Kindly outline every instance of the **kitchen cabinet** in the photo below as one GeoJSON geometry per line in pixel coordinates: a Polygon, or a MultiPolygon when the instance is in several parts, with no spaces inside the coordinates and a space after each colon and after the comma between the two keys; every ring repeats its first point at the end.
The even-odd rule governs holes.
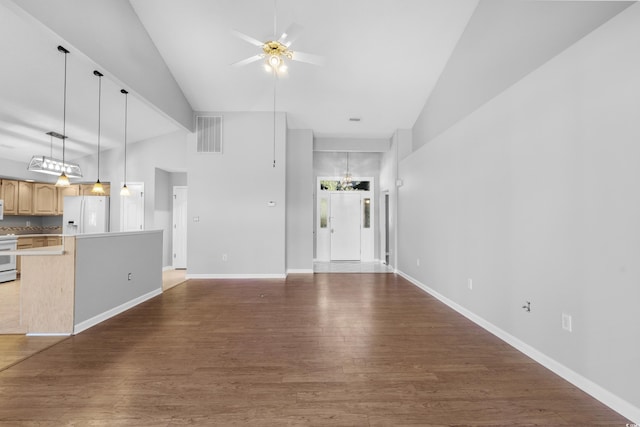
{"type": "Polygon", "coordinates": [[[42,183],[33,183],[33,215],[55,215],[57,212],[57,188],[54,184],[42,183]]]}
{"type": "Polygon", "coordinates": [[[46,241],[45,246],[49,247],[62,245],[62,237],[60,236],[46,236],[46,241]]]}
{"type": "Polygon", "coordinates": [[[33,183],[22,181],[18,181],[18,215],[32,215],[33,211],[33,183]]]}
{"type": "Polygon", "coordinates": [[[1,197],[4,202],[4,215],[18,215],[18,188],[19,182],[15,180],[9,180],[3,179],[1,187],[2,191],[1,197]]]}
{"type": "Polygon", "coordinates": [[[79,185],[72,185],[68,187],[57,187],[57,203],[56,212],[58,215],[62,215],[64,210],[64,196],[76,196],[80,195],[80,189],[79,185]]]}
{"type": "MultiPolygon", "coordinates": [[[[80,184],[80,195],[85,196],[96,196],[98,195],[91,192],[93,188],[94,184],[80,184]]],[[[106,196],[110,196],[110,184],[108,183],[103,183],[103,187],[105,192],[103,195],[106,196]]]]}

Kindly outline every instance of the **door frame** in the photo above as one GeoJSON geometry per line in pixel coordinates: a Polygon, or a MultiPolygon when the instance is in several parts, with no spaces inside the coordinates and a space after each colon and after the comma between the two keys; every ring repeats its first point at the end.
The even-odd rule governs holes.
{"type": "MultiPolygon", "coordinates": [[[[315,244],[316,261],[328,262],[331,260],[330,247],[330,232],[331,226],[329,218],[326,227],[321,227],[321,199],[327,198],[327,209],[329,213],[331,212],[330,199],[330,195],[334,191],[320,190],[320,183],[324,180],[339,180],[343,177],[337,176],[318,176],[315,185],[315,208],[316,218],[314,226],[316,239],[315,244]]],[[[355,181],[370,181],[370,191],[357,191],[356,193],[361,194],[361,199],[370,198],[370,206],[369,210],[370,224],[369,228],[364,229],[364,222],[361,220],[361,261],[366,262],[371,262],[375,261],[375,249],[376,235],[378,228],[376,205],[376,186],[375,178],[371,176],[355,176],[351,179],[355,181]]],[[[343,191],[335,191],[340,193],[343,191]]]]}
{"type": "Polygon", "coordinates": [[[176,198],[176,190],[180,191],[184,190],[186,195],[186,202],[187,204],[186,209],[188,205],[188,186],[173,186],[172,192],[173,196],[172,211],[172,249],[171,247],[172,255],[172,263],[174,269],[187,269],[187,238],[188,216],[186,213],[182,219],[182,227],[178,229],[176,216],[176,206],[175,202],[176,198]],[[176,236],[182,235],[184,243],[182,258],[185,261],[176,265],[175,261],[178,257],[176,255],[176,236]]]}

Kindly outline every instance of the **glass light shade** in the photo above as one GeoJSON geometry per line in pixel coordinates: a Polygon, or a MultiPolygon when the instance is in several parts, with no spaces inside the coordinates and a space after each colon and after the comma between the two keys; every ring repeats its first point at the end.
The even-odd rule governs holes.
{"type": "Polygon", "coordinates": [[[27,168],[29,171],[55,175],[59,175],[64,170],[66,176],[73,178],[82,178],[82,172],[78,164],[67,162],[63,162],[60,160],[45,156],[33,156],[27,168]]]}
{"type": "Polygon", "coordinates": [[[65,174],[64,171],[58,178],[58,179],[55,185],[57,187],[68,187],[70,186],[70,182],[68,178],[65,174]]]}
{"type": "Polygon", "coordinates": [[[91,193],[96,194],[103,194],[105,193],[104,188],[102,184],[98,179],[91,190],[91,193]]]}
{"type": "Polygon", "coordinates": [[[121,189],[120,194],[120,196],[126,196],[126,197],[130,196],[130,192],[128,188],[125,183],[121,189]]]}
{"type": "Polygon", "coordinates": [[[281,58],[280,57],[275,55],[271,55],[268,59],[269,66],[270,64],[274,69],[278,69],[278,68],[282,62],[281,58]]]}

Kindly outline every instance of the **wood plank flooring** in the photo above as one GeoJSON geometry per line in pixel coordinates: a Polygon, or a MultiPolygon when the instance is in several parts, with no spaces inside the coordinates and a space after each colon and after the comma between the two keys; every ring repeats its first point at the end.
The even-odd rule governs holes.
{"type": "Polygon", "coordinates": [[[394,274],[312,274],[291,276],[285,280],[190,280],[145,303],[0,372],[0,425],[95,425],[122,426],[237,425],[268,426],[322,425],[335,426],[535,426],[624,426],[628,421],[394,274]]]}

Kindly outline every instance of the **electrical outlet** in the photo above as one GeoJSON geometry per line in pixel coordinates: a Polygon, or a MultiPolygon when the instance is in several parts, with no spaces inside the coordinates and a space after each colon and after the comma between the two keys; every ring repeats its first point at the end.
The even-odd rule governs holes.
{"type": "Polygon", "coordinates": [[[228,258],[227,255],[228,254],[223,254],[222,257],[222,261],[226,262],[228,258]]]}
{"type": "Polygon", "coordinates": [[[562,313],[562,329],[568,331],[568,332],[572,332],[572,316],[568,314],[564,313],[562,313]]]}
{"type": "Polygon", "coordinates": [[[468,289],[471,290],[473,289],[473,283],[471,278],[468,278],[468,289]]]}
{"type": "Polygon", "coordinates": [[[132,279],[132,273],[128,273],[128,281],[131,281],[132,279]]]}

